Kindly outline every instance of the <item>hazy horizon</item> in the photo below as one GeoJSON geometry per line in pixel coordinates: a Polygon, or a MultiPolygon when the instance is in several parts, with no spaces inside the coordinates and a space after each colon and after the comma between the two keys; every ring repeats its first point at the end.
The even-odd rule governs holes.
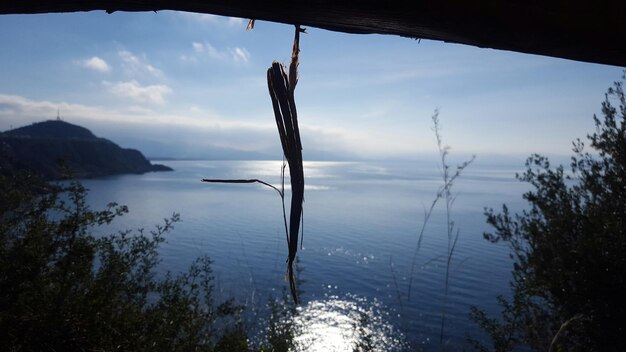
{"type": "MultiPolygon", "coordinates": [[[[215,148],[200,150],[196,155],[174,155],[171,150],[167,150],[168,155],[152,155],[144,153],[146,149],[131,147],[140,151],[149,161],[226,161],[230,160],[237,161],[276,161],[282,158],[282,151],[277,149],[272,153],[265,153],[253,151],[243,151],[231,149],[223,149],[215,148]]],[[[395,161],[418,162],[428,162],[436,165],[441,162],[440,156],[434,140],[430,151],[426,150],[407,156],[400,155],[383,157],[376,157],[358,156],[353,154],[337,155],[326,153],[311,153],[303,149],[304,163],[322,161],[333,162],[344,161],[348,162],[371,161],[395,161]]],[[[531,155],[518,153],[508,154],[488,153],[472,154],[458,151],[451,147],[448,159],[452,164],[459,164],[474,156],[476,162],[484,165],[501,166],[522,167],[525,160],[531,155]]],[[[570,154],[552,154],[542,153],[556,163],[565,165],[569,163],[570,154]]],[[[8,129],[0,131],[1,133],[38,123],[48,121],[55,121],[57,118],[31,122],[25,125],[12,126],[8,129]]],[[[132,148],[95,131],[90,130],[96,137],[108,139],[124,148],[132,148]]],[[[59,119],[65,122],[76,125],[70,121],[59,119]]]]}

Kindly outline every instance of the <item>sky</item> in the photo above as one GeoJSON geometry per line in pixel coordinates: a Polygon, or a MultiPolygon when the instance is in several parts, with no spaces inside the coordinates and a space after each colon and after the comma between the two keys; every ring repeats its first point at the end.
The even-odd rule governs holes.
{"type": "MultiPolygon", "coordinates": [[[[168,11],[108,14],[100,12],[34,15],[0,15],[0,131],[56,118],[58,110],[63,120],[82,126],[125,147],[136,148],[149,157],[198,158],[281,158],[282,154],[266,82],[266,72],[273,61],[289,64],[295,27],[257,20],[254,30],[246,31],[247,19],[168,11]]],[[[533,153],[569,155],[573,138],[583,138],[594,129],[592,115],[599,112],[607,88],[623,74],[620,67],[595,64],[426,40],[419,41],[395,36],[343,34],[309,27],[300,40],[299,82],[295,93],[305,160],[384,159],[410,159],[438,153],[431,116],[438,109],[443,141],[458,155],[497,156],[523,156],[533,153]]]]}

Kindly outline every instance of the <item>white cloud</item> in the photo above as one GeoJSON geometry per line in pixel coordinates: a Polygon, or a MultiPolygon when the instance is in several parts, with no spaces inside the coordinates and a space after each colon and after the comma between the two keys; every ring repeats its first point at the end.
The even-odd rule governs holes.
{"type": "Polygon", "coordinates": [[[58,110],[62,119],[68,116],[99,116],[101,114],[98,108],[64,102],[54,102],[42,100],[32,100],[21,96],[0,94],[0,126],[4,128],[8,127],[7,124],[11,124],[15,127],[21,126],[38,121],[55,118],[58,110]]]}
{"type": "Polygon", "coordinates": [[[129,72],[134,73],[141,72],[150,74],[157,77],[163,77],[163,72],[157,68],[150,64],[144,59],[138,57],[129,51],[123,50],[118,52],[118,54],[124,66],[129,72]]]}
{"type": "Polygon", "coordinates": [[[225,51],[221,51],[212,46],[209,42],[205,43],[193,42],[192,45],[195,52],[201,54],[205,54],[214,59],[216,59],[221,60],[226,59],[227,55],[225,51]]]}
{"type": "Polygon", "coordinates": [[[211,57],[217,59],[224,59],[228,56],[227,55],[225,51],[221,51],[217,49],[207,42],[204,46],[204,51],[211,57]]]}
{"type": "Polygon", "coordinates": [[[130,106],[127,108],[128,112],[139,115],[145,115],[154,114],[155,112],[154,110],[141,106],[136,106],[132,105],[134,106],[130,106]]]}
{"type": "Polygon", "coordinates": [[[230,49],[229,50],[230,54],[231,52],[232,59],[236,62],[243,62],[247,63],[249,61],[250,57],[250,53],[244,48],[234,47],[236,48],[230,49]]]}
{"type": "MultiPolygon", "coordinates": [[[[24,125],[44,119],[56,118],[57,109],[61,110],[61,118],[76,119],[116,123],[141,123],[194,128],[216,129],[221,131],[230,130],[234,132],[241,130],[268,131],[274,132],[276,128],[272,119],[268,118],[268,123],[264,124],[233,120],[232,118],[225,118],[215,113],[210,113],[202,108],[202,116],[197,116],[162,113],[157,110],[152,110],[139,106],[129,106],[121,111],[107,107],[93,106],[63,102],[55,102],[43,100],[33,100],[21,96],[0,94],[0,130],[6,129],[8,122],[17,125],[24,125]]],[[[113,87],[112,83],[106,83],[113,87]]]]}
{"type": "Polygon", "coordinates": [[[243,24],[244,22],[242,18],[233,17],[229,17],[228,20],[228,24],[232,26],[243,26],[243,24]]]}
{"type": "Polygon", "coordinates": [[[197,106],[192,106],[188,108],[190,112],[195,114],[204,113],[204,110],[201,108],[197,106]]]}
{"type": "MultiPolygon", "coordinates": [[[[223,61],[229,61],[239,63],[249,63],[251,56],[247,49],[240,47],[229,48],[223,49],[219,49],[207,42],[203,43],[197,42],[192,42],[192,46],[195,53],[198,54],[205,55],[213,59],[223,61]]],[[[180,57],[185,61],[197,61],[197,57],[184,55],[180,57]]]]}
{"type": "Polygon", "coordinates": [[[141,86],[137,81],[133,80],[132,81],[112,83],[108,82],[104,82],[105,86],[108,86],[111,92],[122,97],[127,97],[140,102],[162,104],[165,102],[164,96],[172,92],[171,88],[165,85],[157,85],[141,86]]]}
{"type": "Polygon", "coordinates": [[[198,58],[195,56],[191,55],[183,55],[185,54],[181,55],[180,54],[179,58],[182,62],[191,63],[196,63],[198,62],[198,58]]]}
{"type": "Polygon", "coordinates": [[[202,52],[204,49],[204,45],[201,43],[197,42],[193,42],[192,45],[194,49],[194,51],[198,52],[202,52]]]}
{"type": "Polygon", "coordinates": [[[80,61],[79,63],[83,66],[92,70],[104,73],[110,72],[111,68],[106,61],[96,56],[94,56],[94,57],[80,61]]]}

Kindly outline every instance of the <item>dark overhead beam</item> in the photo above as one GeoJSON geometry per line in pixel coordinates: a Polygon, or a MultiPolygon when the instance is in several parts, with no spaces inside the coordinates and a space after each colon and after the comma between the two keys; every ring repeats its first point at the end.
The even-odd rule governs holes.
{"type": "Polygon", "coordinates": [[[0,0],[0,14],[24,14],[102,10],[110,12],[121,11],[144,11],[177,10],[256,19],[291,24],[297,24],[348,33],[372,33],[397,35],[406,37],[430,39],[576,60],[620,66],[626,66],[626,26],[624,20],[626,12],[626,1],[560,0],[413,0],[409,1],[393,0],[268,0],[143,0],[121,1],[91,0],[22,0],[8,1],[0,0]]]}

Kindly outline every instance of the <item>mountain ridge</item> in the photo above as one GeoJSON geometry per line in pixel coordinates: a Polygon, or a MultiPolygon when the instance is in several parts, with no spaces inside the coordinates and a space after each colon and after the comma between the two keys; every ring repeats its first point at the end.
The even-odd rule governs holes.
{"type": "Polygon", "coordinates": [[[0,133],[0,174],[11,175],[22,169],[26,169],[42,175],[45,179],[58,179],[64,177],[60,164],[66,165],[71,171],[74,178],[90,178],[121,174],[139,174],[156,171],[173,171],[169,167],[157,164],[151,164],[139,150],[123,148],[108,139],[98,137],[86,128],[57,119],[39,122],[0,133]]]}

